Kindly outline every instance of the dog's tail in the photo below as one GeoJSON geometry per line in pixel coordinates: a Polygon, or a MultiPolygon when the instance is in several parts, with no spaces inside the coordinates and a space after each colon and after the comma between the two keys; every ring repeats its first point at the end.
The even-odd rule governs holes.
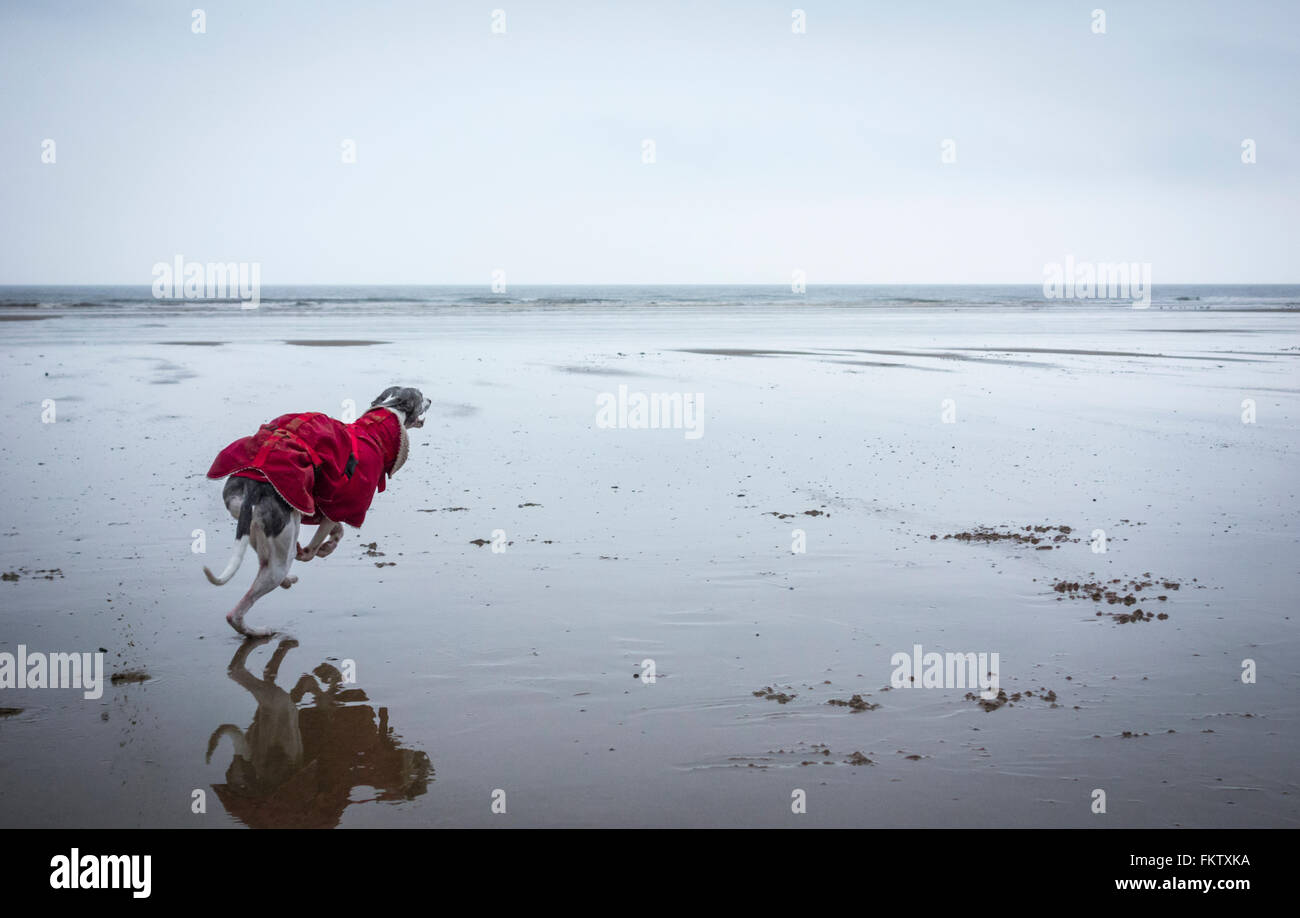
{"type": "Polygon", "coordinates": [[[203,570],[208,580],[215,585],[223,585],[231,579],[241,565],[244,554],[249,544],[253,505],[252,496],[246,494],[242,504],[237,524],[237,544],[234,552],[226,568],[220,576],[214,575],[206,565],[203,570]]]}
{"type": "Polygon", "coordinates": [[[235,754],[251,761],[250,752],[245,734],[233,724],[222,724],[212,734],[209,740],[205,762],[210,763],[212,755],[216,750],[223,736],[230,736],[234,747],[235,754]]]}
{"type": "Polygon", "coordinates": [[[223,585],[231,579],[241,565],[244,554],[249,542],[249,536],[245,535],[239,539],[234,552],[226,568],[220,576],[215,575],[206,565],[203,569],[208,580],[215,585],[223,585]]]}

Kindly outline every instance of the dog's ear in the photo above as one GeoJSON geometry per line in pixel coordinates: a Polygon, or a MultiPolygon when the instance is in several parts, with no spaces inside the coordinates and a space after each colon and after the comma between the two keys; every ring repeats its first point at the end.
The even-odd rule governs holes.
{"type": "Polygon", "coordinates": [[[401,391],[400,387],[392,386],[386,389],[372,402],[371,407],[390,407],[396,404],[397,398],[401,391]]]}

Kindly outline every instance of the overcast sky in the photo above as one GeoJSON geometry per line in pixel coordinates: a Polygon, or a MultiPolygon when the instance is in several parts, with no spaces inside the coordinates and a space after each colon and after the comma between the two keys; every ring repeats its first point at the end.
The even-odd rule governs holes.
{"type": "Polygon", "coordinates": [[[157,0],[0,0],[0,283],[150,283],[155,261],[259,261],[263,283],[487,283],[499,267],[511,283],[788,283],[795,267],[815,283],[1040,283],[1045,263],[1065,260],[1150,262],[1160,282],[1298,282],[1297,205],[1300,200],[1300,2],[894,2],[621,0],[601,3],[157,0]],[[1242,141],[1256,141],[1258,162],[1242,164],[1242,141]],[[206,34],[193,34],[191,9],[206,12],[206,34]],[[1106,34],[1093,34],[1093,8],[1106,10],[1106,34]],[[505,10],[505,35],[491,32],[493,8],[505,10]],[[791,31],[795,7],[806,10],[806,34],[791,31]],[[955,140],[956,163],[940,162],[945,139],[955,140]],[[55,164],[41,163],[44,140],[55,140],[55,164]],[[345,138],[356,144],[356,163],[341,162],[345,138]],[[655,163],[642,162],[646,139],[654,141],[655,163]]]}

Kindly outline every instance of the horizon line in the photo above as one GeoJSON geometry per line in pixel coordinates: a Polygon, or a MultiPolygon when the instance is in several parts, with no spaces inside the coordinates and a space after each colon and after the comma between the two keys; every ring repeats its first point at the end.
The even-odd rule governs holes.
{"type": "MultiPolygon", "coordinates": [[[[789,283],[710,281],[676,282],[640,282],[636,281],[598,282],[569,281],[561,282],[522,282],[510,281],[502,295],[508,295],[510,288],[527,287],[724,287],[789,288],[789,283]]],[[[806,283],[805,289],[840,287],[892,287],[915,286],[944,287],[1041,287],[1043,282],[1007,281],[1003,282],[905,281],[883,282],[834,282],[806,283]]],[[[276,281],[259,285],[263,287],[325,287],[329,286],[376,287],[441,287],[484,288],[491,291],[492,283],[438,282],[290,281],[276,281]]],[[[0,289],[7,287],[130,287],[152,288],[153,282],[100,281],[68,283],[40,282],[0,282],[0,289]]],[[[1290,281],[1170,281],[1152,282],[1151,287],[1238,286],[1300,286],[1300,280],[1290,281]]]]}

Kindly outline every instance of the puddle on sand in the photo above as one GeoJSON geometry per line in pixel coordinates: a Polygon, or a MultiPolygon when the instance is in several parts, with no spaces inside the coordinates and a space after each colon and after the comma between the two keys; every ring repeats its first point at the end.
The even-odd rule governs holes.
{"type": "Polygon", "coordinates": [[[215,727],[208,742],[207,757],[209,763],[223,746],[231,753],[225,782],[211,786],[226,811],[238,821],[253,828],[334,828],[349,804],[409,800],[425,793],[435,771],[426,752],[404,747],[389,725],[387,707],[373,708],[363,688],[347,685],[343,671],[325,661],[287,687],[279,684],[279,671],[289,653],[298,645],[294,639],[279,640],[259,679],[247,667],[251,652],[272,639],[245,640],[229,663],[228,677],[251,695],[256,704],[251,723],[245,729],[229,722],[215,727]]]}

